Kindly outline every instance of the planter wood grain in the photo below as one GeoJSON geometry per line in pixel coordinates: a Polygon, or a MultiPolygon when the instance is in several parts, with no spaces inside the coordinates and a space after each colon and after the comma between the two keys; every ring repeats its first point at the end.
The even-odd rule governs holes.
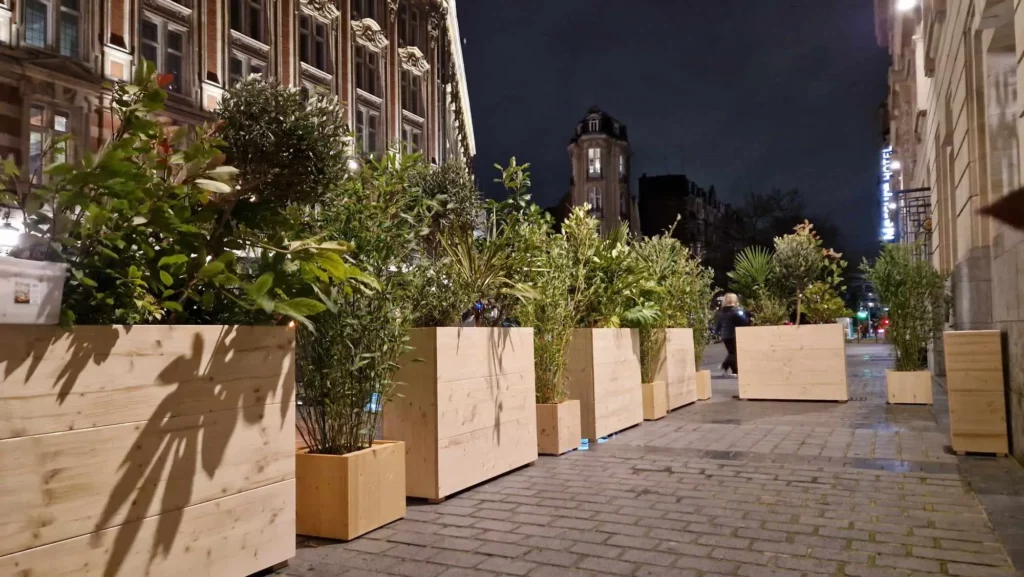
{"type": "Polygon", "coordinates": [[[582,440],[580,404],[579,400],[570,400],[557,404],[537,404],[537,443],[538,453],[544,455],[560,455],[579,447],[582,440]]]}
{"type": "Polygon", "coordinates": [[[932,383],[932,377],[930,371],[902,371],[886,370],[887,401],[891,404],[933,404],[932,383]]]}
{"type": "Polygon", "coordinates": [[[665,330],[665,345],[655,367],[655,373],[652,382],[663,381],[665,385],[667,396],[667,410],[671,411],[697,401],[697,378],[695,365],[693,333],[692,329],[669,328],[665,330]]]}
{"type": "Polygon", "coordinates": [[[406,490],[408,496],[437,500],[535,461],[537,457],[537,416],[535,398],[533,331],[529,328],[414,328],[409,341],[412,350],[403,355],[395,379],[401,385],[383,411],[383,434],[385,438],[404,441],[406,448],[406,490]]]}
{"type": "Polygon", "coordinates": [[[702,370],[697,372],[696,378],[697,382],[696,391],[697,399],[702,401],[711,399],[712,395],[711,378],[711,370],[702,370]]]}
{"type": "Polygon", "coordinates": [[[844,401],[849,399],[846,370],[845,339],[841,324],[823,324],[818,325],[739,327],[736,332],[739,375],[739,395],[741,399],[844,401]]]}
{"type": "Polygon", "coordinates": [[[0,391],[0,529],[0,575],[41,575],[61,577],[217,575],[227,577],[243,577],[290,559],[295,552],[294,331],[285,327],[175,326],[78,326],[73,333],[42,326],[0,326],[0,368],[5,376],[0,391]]]}
{"type": "Polygon", "coordinates": [[[661,419],[667,414],[669,397],[665,381],[657,381],[653,383],[642,383],[643,414],[643,420],[650,421],[661,419]]]}
{"type": "Polygon", "coordinates": [[[297,534],[340,540],[350,540],[406,516],[405,471],[405,447],[403,442],[376,441],[370,448],[344,455],[323,455],[303,453],[296,454],[297,534]]]}
{"type": "Polygon", "coordinates": [[[581,401],[582,427],[582,436],[594,443],[600,438],[643,422],[643,406],[639,354],[639,333],[634,329],[575,329],[567,356],[566,374],[569,397],[581,401]]]}
{"type": "Polygon", "coordinates": [[[946,381],[949,405],[950,426],[953,450],[959,453],[975,452],[1005,455],[1009,452],[1002,349],[1002,337],[1000,331],[950,331],[944,333],[944,343],[946,367],[946,381]]]}

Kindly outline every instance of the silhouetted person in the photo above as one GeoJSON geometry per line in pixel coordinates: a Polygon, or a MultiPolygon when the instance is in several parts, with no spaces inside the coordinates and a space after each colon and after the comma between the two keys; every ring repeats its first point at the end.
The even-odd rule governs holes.
{"type": "Polygon", "coordinates": [[[739,308],[737,295],[729,293],[724,296],[721,307],[716,316],[716,325],[715,332],[720,335],[726,347],[728,355],[721,365],[724,377],[731,370],[733,375],[738,376],[738,365],[736,347],[736,328],[748,326],[750,321],[746,313],[739,308]]]}

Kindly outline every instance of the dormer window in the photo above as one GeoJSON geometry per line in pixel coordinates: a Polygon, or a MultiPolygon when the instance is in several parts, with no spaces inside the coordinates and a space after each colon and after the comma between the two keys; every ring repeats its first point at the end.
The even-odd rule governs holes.
{"type": "Polygon", "coordinates": [[[591,132],[598,132],[600,129],[600,119],[597,117],[593,117],[588,120],[588,130],[591,132]]]}

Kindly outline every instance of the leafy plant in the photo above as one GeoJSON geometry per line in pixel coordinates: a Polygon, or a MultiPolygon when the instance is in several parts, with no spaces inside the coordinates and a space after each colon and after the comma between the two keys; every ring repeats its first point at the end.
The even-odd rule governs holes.
{"type": "Polygon", "coordinates": [[[795,233],[775,238],[775,250],[773,258],[773,272],[775,281],[783,292],[795,300],[796,308],[796,325],[800,324],[804,294],[810,285],[817,281],[827,282],[833,288],[841,282],[841,272],[847,263],[841,260],[841,255],[829,249],[822,248],[822,242],[815,232],[811,223],[806,221],[794,227],[795,233]]]}
{"type": "Polygon", "coordinates": [[[873,267],[865,259],[861,267],[877,290],[881,301],[890,308],[888,312],[890,323],[886,336],[896,351],[896,371],[914,371],[927,369],[923,353],[931,341],[941,335],[944,326],[946,303],[946,275],[938,272],[928,261],[914,257],[921,247],[916,245],[885,244],[873,267]]]}
{"type": "MultiPolygon", "coordinates": [[[[62,323],[121,324],[160,323],[249,323],[289,317],[311,327],[307,318],[334,306],[333,297],[351,290],[350,281],[371,289],[376,281],[356,268],[346,256],[352,249],[351,243],[310,234],[300,226],[302,206],[278,206],[276,221],[282,226],[256,229],[234,224],[233,211],[238,206],[235,182],[236,169],[223,164],[222,142],[209,127],[169,129],[152,114],[161,110],[166,96],[160,85],[170,79],[156,76],[150,62],[139,65],[134,84],[118,84],[113,88],[111,110],[118,130],[96,155],[87,154],[79,165],[57,164],[48,168],[49,185],[33,188],[21,196],[28,242],[12,256],[65,260],[71,273],[66,285],[62,323]]],[[[5,172],[10,179],[19,179],[8,163],[5,172]]]]}
{"type": "Polygon", "coordinates": [[[805,312],[808,321],[815,324],[834,323],[838,318],[851,317],[853,313],[846,308],[845,304],[834,289],[826,282],[819,281],[812,284],[806,291],[804,296],[805,312]]]}
{"type": "Polygon", "coordinates": [[[755,297],[750,300],[750,310],[753,324],[760,326],[771,326],[782,325],[789,319],[790,313],[790,309],[786,300],[765,289],[762,289],[757,292],[755,297]]]}
{"type": "Polygon", "coordinates": [[[728,273],[728,277],[731,279],[730,288],[743,299],[747,300],[754,299],[762,290],[767,290],[770,277],[772,273],[772,253],[766,248],[759,246],[751,246],[745,248],[735,256],[734,270],[728,273]]]}

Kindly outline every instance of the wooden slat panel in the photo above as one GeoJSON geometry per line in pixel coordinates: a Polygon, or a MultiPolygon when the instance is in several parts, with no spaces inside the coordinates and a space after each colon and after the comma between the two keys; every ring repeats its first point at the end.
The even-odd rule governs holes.
{"type": "Polygon", "coordinates": [[[845,342],[841,326],[837,324],[821,325],[744,327],[737,330],[737,355],[739,366],[739,395],[744,399],[814,400],[848,401],[846,373],[845,342]]]}
{"type": "Polygon", "coordinates": [[[442,440],[485,428],[493,428],[495,424],[521,420],[535,412],[536,394],[532,367],[530,373],[519,373],[472,379],[464,381],[438,383],[438,439],[442,440]]]}
{"type": "Polygon", "coordinates": [[[110,327],[79,326],[70,334],[49,326],[0,326],[0,365],[4,378],[0,393],[0,439],[10,438],[149,420],[156,406],[169,417],[208,413],[236,407],[291,402],[294,392],[294,331],[281,327],[163,326],[110,327]]]}
{"type": "Polygon", "coordinates": [[[559,455],[579,447],[581,443],[580,404],[578,400],[568,400],[559,404],[537,404],[538,453],[546,455],[559,455]]]}
{"type": "Polygon", "coordinates": [[[534,408],[534,414],[517,421],[505,422],[491,428],[478,430],[443,440],[439,443],[439,496],[446,496],[477,484],[537,460],[537,443],[536,414],[534,408]]]}
{"type": "Polygon", "coordinates": [[[580,400],[581,418],[581,429],[583,438],[595,438],[594,433],[595,429],[594,386],[593,341],[594,332],[590,329],[574,329],[567,353],[565,374],[568,399],[580,400]]]}
{"type": "MultiPolygon", "coordinates": [[[[594,437],[586,438],[599,438],[643,422],[643,403],[639,356],[639,336],[637,331],[628,329],[596,329],[593,336],[594,348],[593,364],[594,426],[594,437]],[[605,359],[615,359],[614,363],[605,359]]],[[[583,436],[587,436],[586,429],[583,436]]]]}
{"type": "Polygon", "coordinates": [[[288,404],[284,416],[278,404],[256,409],[240,409],[163,420],[159,415],[151,421],[0,441],[0,540],[0,555],[52,543],[293,478],[294,474],[294,405],[288,404]]]}
{"type": "Polygon", "coordinates": [[[693,333],[692,329],[666,329],[665,358],[656,380],[664,380],[668,391],[668,409],[672,410],[697,401],[697,381],[694,351],[693,333]]]}
{"type": "Polygon", "coordinates": [[[930,371],[912,371],[908,372],[887,370],[886,375],[887,401],[892,404],[933,404],[932,379],[930,371]]]}
{"type": "Polygon", "coordinates": [[[295,481],[282,482],[114,528],[14,554],[0,557],[0,575],[26,577],[243,577],[295,556],[295,481]]]}
{"type": "Polygon", "coordinates": [[[947,374],[947,384],[952,444],[955,451],[1005,454],[1009,452],[1002,358],[1002,337],[1000,331],[950,331],[943,334],[947,374]]]}
{"type": "Polygon", "coordinates": [[[385,406],[383,412],[383,435],[385,439],[404,441],[406,449],[406,495],[427,498],[437,498],[438,488],[437,428],[438,424],[436,331],[432,329],[415,329],[410,332],[409,351],[403,354],[399,362],[400,368],[395,375],[396,387],[394,396],[385,406]]]}
{"type": "Polygon", "coordinates": [[[463,328],[447,327],[434,329],[437,336],[438,370],[437,379],[439,383],[461,381],[492,376],[533,372],[534,368],[533,343],[533,328],[481,328],[471,327],[463,328]]]}

